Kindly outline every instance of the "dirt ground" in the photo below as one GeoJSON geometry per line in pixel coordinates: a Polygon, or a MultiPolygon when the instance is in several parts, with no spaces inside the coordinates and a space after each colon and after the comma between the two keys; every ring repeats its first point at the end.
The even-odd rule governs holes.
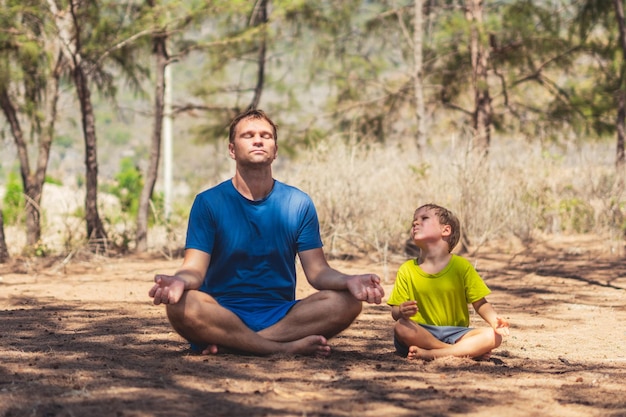
{"type": "MultiPolygon", "coordinates": [[[[387,304],[366,306],[353,326],[332,340],[333,353],[327,358],[274,356],[256,357],[225,354],[208,357],[189,353],[186,343],[171,331],[161,306],[152,305],[147,293],[155,272],[172,272],[180,265],[181,259],[168,260],[156,256],[84,259],[37,261],[18,258],[0,268],[0,416],[125,416],[417,416],[626,416],[626,264],[622,249],[612,252],[601,238],[578,235],[516,248],[498,245],[470,257],[494,293],[488,298],[512,325],[512,332],[488,362],[448,358],[427,362],[407,360],[393,355],[392,322],[387,304]]],[[[331,261],[332,265],[346,272],[375,272],[384,277],[387,294],[391,291],[394,274],[402,259],[384,266],[361,261],[331,261]]],[[[304,283],[298,290],[300,296],[312,291],[304,283]]],[[[485,325],[474,314],[472,326],[485,325]]]]}

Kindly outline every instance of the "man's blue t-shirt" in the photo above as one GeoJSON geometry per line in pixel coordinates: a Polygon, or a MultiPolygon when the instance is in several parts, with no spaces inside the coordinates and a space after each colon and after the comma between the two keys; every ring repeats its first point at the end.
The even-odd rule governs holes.
{"type": "Polygon", "coordinates": [[[267,197],[258,201],[251,201],[242,196],[234,187],[230,179],[197,195],[191,210],[187,233],[186,248],[201,250],[211,255],[210,265],[200,290],[219,300],[220,304],[238,304],[254,298],[253,304],[273,304],[294,300],[296,283],[295,256],[299,252],[322,247],[317,214],[312,201],[308,195],[294,187],[275,181],[273,189],[267,197]]]}

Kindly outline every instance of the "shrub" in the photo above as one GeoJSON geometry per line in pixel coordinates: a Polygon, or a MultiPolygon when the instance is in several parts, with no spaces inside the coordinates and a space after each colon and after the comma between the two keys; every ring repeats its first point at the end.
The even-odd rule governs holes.
{"type": "Polygon", "coordinates": [[[9,225],[22,224],[24,221],[24,208],[25,204],[24,193],[22,182],[18,175],[14,172],[10,172],[8,175],[5,194],[3,198],[3,208],[4,224],[9,225]]]}

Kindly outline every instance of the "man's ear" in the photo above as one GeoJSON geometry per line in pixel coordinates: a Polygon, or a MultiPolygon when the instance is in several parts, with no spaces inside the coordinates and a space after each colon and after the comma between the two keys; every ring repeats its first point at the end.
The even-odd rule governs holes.
{"type": "Polygon", "coordinates": [[[229,143],[228,146],[229,155],[234,161],[235,157],[234,150],[234,145],[233,143],[229,143]]]}

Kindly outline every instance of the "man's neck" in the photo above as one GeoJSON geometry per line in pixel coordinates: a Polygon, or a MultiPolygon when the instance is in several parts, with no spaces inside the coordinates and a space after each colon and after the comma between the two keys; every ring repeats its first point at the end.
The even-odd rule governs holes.
{"type": "Polygon", "coordinates": [[[267,197],[273,188],[274,182],[271,169],[257,170],[245,170],[237,169],[232,181],[234,187],[241,195],[250,200],[257,201],[267,197]]]}

